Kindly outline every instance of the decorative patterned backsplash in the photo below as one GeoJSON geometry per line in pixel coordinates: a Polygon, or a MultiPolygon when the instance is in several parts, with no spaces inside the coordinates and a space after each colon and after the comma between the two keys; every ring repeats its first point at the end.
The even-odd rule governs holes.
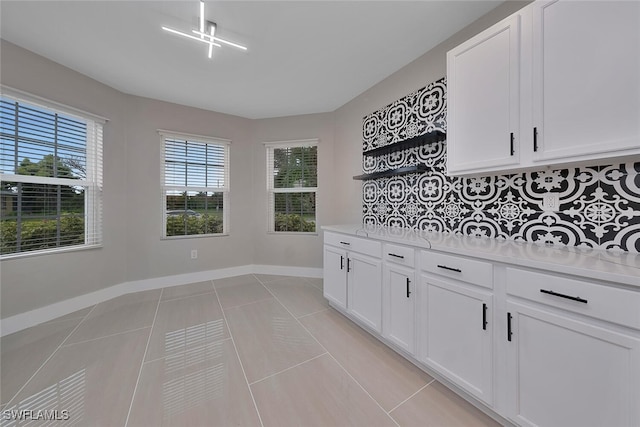
{"type": "MultiPolygon", "coordinates": [[[[469,178],[446,176],[446,143],[435,143],[430,145],[402,150],[379,156],[363,156],[363,172],[368,173],[423,163],[430,167],[428,172],[364,181],[363,186],[363,224],[380,225],[557,245],[564,245],[640,253],[640,161],[617,164],[469,178]],[[546,211],[543,207],[544,196],[552,193],[558,194],[559,206],[555,211],[546,211]]],[[[446,80],[443,78],[363,118],[363,151],[397,142],[435,130],[446,132],[446,80]]]]}

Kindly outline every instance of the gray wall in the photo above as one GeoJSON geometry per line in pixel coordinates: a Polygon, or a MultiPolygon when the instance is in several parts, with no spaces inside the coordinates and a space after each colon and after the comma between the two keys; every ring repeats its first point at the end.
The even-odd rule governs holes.
{"type": "Polygon", "coordinates": [[[0,70],[2,84],[76,108],[109,118],[104,137],[104,246],[97,249],[3,260],[0,265],[0,316],[4,318],[124,282],[252,264],[263,264],[308,267],[322,267],[321,234],[304,236],[267,234],[266,161],[265,141],[318,138],[320,142],[319,203],[318,219],[323,224],[332,223],[329,196],[332,186],[333,113],[260,120],[253,120],[124,94],[76,72],[2,40],[0,70]],[[160,185],[161,163],[161,141],[158,129],[231,139],[230,165],[229,236],[162,240],[162,198],[160,185]],[[198,259],[191,260],[191,249],[198,249],[198,259]]]}
{"type": "Polygon", "coordinates": [[[254,120],[253,129],[254,135],[253,158],[254,184],[254,220],[253,255],[255,264],[280,265],[303,267],[322,267],[322,232],[318,229],[316,235],[267,234],[268,217],[267,212],[268,202],[266,190],[266,150],[263,143],[268,142],[308,139],[318,138],[318,190],[316,203],[317,207],[317,222],[320,226],[335,223],[335,213],[332,204],[334,186],[333,113],[326,113],[258,120],[254,120]]]}
{"type": "Polygon", "coordinates": [[[1,261],[0,266],[1,314],[3,318],[127,281],[125,269],[126,261],[127,230],[126,217],[126,193],[122,190],[126,188],[128,178],[126,165],[127,147],[125,123],[125,95],[85,76],[2,40],[1,46],[0,76],[2,84],[76,108],[105,117],[109,119],[104,135],[104,197],[103,201],[104,235],[104,248],[1,261]]]}
{"type": "Polygon", "coordinates": [[[315,138],[319,139],[319,173],[318,220],[320,225],[345,222],[360,223],[362,206],[361,182],[352,180],[352,176],[361,173],[361,123],[364,116],[445,75],[446,71],[445,55],[447,50],[524,6],[526,2],[513,2],[502,5],[454,36],[332,113],[259,120],[252,120],[124,94],[58,64],[4,41],[1,45],[0,77],[3,84],[108,118],[104,139],[104,246],[98,249],[4,260],[0,265],[0,317],[4,318],[107,287],[129,281],[250,264],[322,267],[322,232],[312,236],[267,235],[266,163],[263,142],[315,138]],[[157,128],[231,139],[230,236],[161,241],[160,140],[157,128]],[[198,249],[198,260],[190,260],[190,249],[198,249]]]}
{"type": "Polygon", "coordinates": [[[247,167],[252,156],[249,126],[251,121],[247,119],[129,95],[127,102],[127,147],[126,154],[127,184],[124,190],[127,202],[126,216],[127,238],[126,244],[127,258],[126,270],[128,281],[251,264],[252,260],[251,252],[247,250],[252,234],[252,170],[247,167]],[[162,198],[160,185],[161,167],[161,141],[158,129],[230,139],[230,175],[229,226],[231,233],[227,236],[161,240],[162,228],[162,198]],[[198,250],[198,259],[192,260],[189,253],[193,249],[198,250]]]}

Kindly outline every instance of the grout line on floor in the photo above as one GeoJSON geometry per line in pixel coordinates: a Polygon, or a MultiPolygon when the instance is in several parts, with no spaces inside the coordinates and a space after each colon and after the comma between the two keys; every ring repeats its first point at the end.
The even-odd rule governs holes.
{"type": "Polygon", "coordinates": [[[149,328],[152,326],[150,325],[149,325],[137,328],[123,331],[97,337],[84,340],[76,342],[69,343],[62,346],[63,347],[67,348],[78,344],[81,344],[105,338],[112,337],[123,334],[149,328]]]}
{"type": "Polygon", "coordinates": [[[415,396],[435,381],[435,379],[433,379],[419,389],[414,393],[398,404],[395,407],[388,411],[389,415],[391,415],[391,411],[392,412],[405,403],[415,396]]]}
{"type": "MultiPolygon", "coordinates": [[[[263,286],[267,283],[290,278],[294,278],[298,276],[293,276],[275,275],[271,275],[274,276],[278,276],[278,278],[270,279],[272,280],[263,281],[259,278],[258,278],[256,273],[253,273],[254,278],[260,282],[263,286]]],[[[257,273],[260,274],[262,273],[257,273]]]]}
{"type": "Polygon", "coordinates": [[[317,314],[324,312],[329,310],[329,308],[325,308],[325,309],[320,310],[302,315],[297,317],[296,319],[300,319],[317,314]]]}
{"type": "MultiPolygon", "coordinates": [[[[254,284],[256,280],[257,281],[259,282],[260,281],[256,278],[254,277],[250,279],[249,278],[245,281],[240,281],[237,283],[228,283],[226,284],[222,283],[223,286],[230,287],[246,285],[254,284]]],[[[227,279],[232,279],[240,276],[233,276],[229,277],[220,279],[213,279],[211,280],[213,284],[215,290],[218,291],[216,283],[216,281],[219,282],[223,281],[227,279]]]]}
{"type": "Polygon", "coordinates": [[[76,326],[65,338],[60,344],[49,356],[33,374],[4,406],[7,407],[14,401],[19,394],[27,385],[40,371],[46,364],[60,349],[69,338],[80,326],[93,311],[98,304],[96,304],[89,311],[80,321],[76,326]]]}
{"type": "Polygon", "coordinates": [[[295,368],[314,360],[318,358],[330,354],[326,351],[323,353],[315,356],[302,362],[301,362],[277,372],[248,384],[251,386],[271,378],[275,376],[295,368]]]}
{"type": "Polygon", "coordinates": [[[149,345],[151,339],[157,316],[159,309],[160,303],[162,300],[162,295],[165,289],[161,287],[161,291],[158,300],[152,324],[150,329],[149,334],[145,348],[142,358],[136,382],[131,398],[130,406],[127,415],[125,422],[125,427],[128,425],[129,420],[130,416],[133,406],[133,404],[138,387],[145,360],[149,345]]]}
{"type": "Polygon", "coordinates": [[[198,296],[214,294],[215,290],[216,289],[212,289],[212,290],[199,293],[195,293],[191,295],[180,296],[171,298],[165,300],[161,300],[162,303],[167,302],[179,300],[198,296]]]}
{"type": "MultiPolygon", "coordinates": [[[[398,423],[395,420],[380,404],[351,374],[326,348],[297,318],[295,318],[289,309],[272,293],[273,296],[276,301],[283,306],[283,307],[298,323],[319,345],[354,382],[363,390],[366,394],[383,412],[396,426],[400,427],[398,423]]],[[[263,285],[271,294],[271,291],[263,284],[263,285]]]]}
{"type": "Polygon", "coordinates": [[[249,305],[258,303],[266,301],[272,299],[272,297],[267,297],[269,298],[266,298],[242,304],[229,307],[223,308],[221,304],[220,303],[222,311],[227,310],[234,309],[247,306],[249,305]]]}
{"type": "MultiPolygon", "coordinates": [[[[221,343],[222,343],[231,339],[232,338],[229,337],[215,341],[212,341],[205,344],[194,347],[194,349],[198,349],[221,343]]],[[[143,364],[147,364],[165,359],[169,357],[173,357],[175,355],[167,355],[153,359],[147,360],[145,360],[143,364]]],[[[187,350],[182,350],[175,353],[177,354],[182,354],[190,350],[191,349],[185,349],[187,350]]]]}
{"type": "Polygon", "coordinates": [[[215,294],[223,316],[224,321],[227,327],[229,334],[238,362],[240,365],[245,381],[256,411],[261,427],[264,427],[264,424],[254,396],[251,388],[249,384],[245,369],[241,359],[229,324],[227,320],[226,315],[221,303],[217,290],[215,287],[215,283],[213,283],[215,294]]]}
{"type": "Polygon", "coordinates": [[[313,278],[304,278],[310,285],[319,290],[322,292],[323,290],[323,288],[314,284],[310,279],[315,279],[313,278]]]}
{"type": "MultiPolygon", "coordinates": [[[[34,326],[37,326],[45,324],[54,324],[60,322],[65,322],[73,320],[78,320],[82,321],[84,318],[84,316],[77,316],[64,319],[65,315],[59,317],[39,324],[34,326]]],[[[93,309],[93,307],[98,304],[91,305],[91,309],[93,309]]]]}

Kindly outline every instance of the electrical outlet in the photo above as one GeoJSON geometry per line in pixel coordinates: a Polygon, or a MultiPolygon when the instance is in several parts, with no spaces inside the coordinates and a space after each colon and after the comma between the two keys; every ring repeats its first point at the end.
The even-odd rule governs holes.
{"type": "Polygon", "coordinates": [[[194,250],[191,250],[191,259],[197,259],[198,257],[198,251],[196,249],[192,249],[194,250]]]}
{"type": "Polygon", "coordinates": [[[543,205],[542,207],[543,211],[551,212],[552,211],[557,211],[559,207],[559,197],[557,193],[547,193],[543,198],[543,205]]]}

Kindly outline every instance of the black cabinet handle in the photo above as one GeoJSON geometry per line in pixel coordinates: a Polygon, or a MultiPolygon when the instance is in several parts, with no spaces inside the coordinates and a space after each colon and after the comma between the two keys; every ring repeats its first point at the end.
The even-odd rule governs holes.
{"type": "Polygon", "coordinates": [[[444,265],[437,265],[438,268],[440,268],[456,272],[461,273],[461,269],[456,268],[452,268],[444,265]]]}
{"type": "Polygon", "coordinates": [[[487,328],[487,308],[488,308],[486,303],[483,303],[483,330],[486,330],[487,328]]]}
{"type": "Polygon", "coordinates": [[[510,134],[510,155],[513,156],[514,154],[514,134],[512,131],[510,134]]]}
{"type": "Polygon", "coordinates": [[[410,280],[408,277],[406,280],[406,297],[409,298],[411,293],[410,290],[410,280]]]}
{"type": "Polygon", "coordinates": [[[404,259],[404,256],[395,254],[393,253],[388,253],[389,256],[395,257],[400,259],[404,259]]]}
{"type": "Polygon", "coordinates": [[[537,139],[538,135],[537,127],[534,127],[533,130],[533,148],[534,152],[537,152],[538,150],[538,143],[537,139]]]}
{"type": "Polygon", "coordinates": [[[341,244],[346,245],[350,245],[350,243],[348,242],[340,241],[341,244]]]}
{"type": "Polygon", "coordinates": [[[352,271],[350,269],[350,260],[351,259],[347,258],[347,272],[348,272],[352,271]]]}
{"type": "Polygon", "coordinates": [[[543,293],[575,301],[582,303],[588,303],[588,300],[578,297],[571,296],[558,293],[555,292],[551,290],[548,290],[540,289],[540,292],[543,293]]]}
{"type": "Polygon", "coordinates": [[[340,269],[343,270],[344,268],[344,258],[345,257],[341,256],[340,265],[340,269]]]}
{"type": "Polygon", "coordinates": [[[507,339],[510,343],[512,339],[512,317],[511,313],[507,312],[507,339]]]}

